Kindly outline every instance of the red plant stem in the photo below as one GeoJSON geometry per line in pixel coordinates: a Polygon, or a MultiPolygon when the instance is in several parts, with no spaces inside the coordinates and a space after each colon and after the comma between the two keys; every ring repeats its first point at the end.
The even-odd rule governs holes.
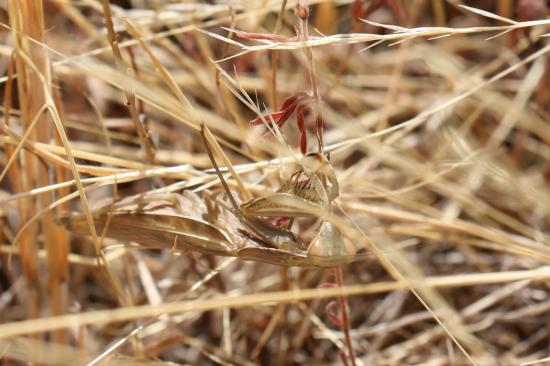
{"type": "Polygon", "coordinates": [[[347,362],[345,351],[341,350],[339,352],[339,356],[344,366],[348,366],[348,360],[347,362]]]}
{"type": "Polygon", "coordinates": [[[316,132],[318,143],[319,152],[323,154],[324,154],[324,144],[323,140],[324,126],[324,120],[320,113],[321,112],[319,112],[316,117],[316,128],[317,134],[316,132]]]}
{"type": "MultiPolygon", "coordinates": [[[[316,78],[316,74],[313,59],[313,53],[311,47],[305,47],[304,50],[309,66],[308,70],[313,96],[316,102],[316,107],[315,114],[321,114],[321,98],[316,78]]],[[[306,0],[301,1],[297,1],[297,15],[299,19],[299,38],[301,38],[303,42],[307,42],[309,38],[308,31],[309,8],[306,0]]],[[[322,145],[322,137],[323,131],[319,129],[319,125],[317,125],[316,132],[319,142],[319,152],[324,154],[324,148],[322,145]]]]}
{"type": "MultiPolygon", "coordinates": [[[[272,107],[274,108],[278,105],[277,84],[277,72],[278,58],[278,54],[276,50],[272,50],[272,73],[271,77],[272,97],[272,107]]],[[[278,34],[282,23],[282,20],[287,3],[287,0],[283,0],[281,6],[277,19],[277,20],[273,34],[278,34]]]]}
{"type": "MultiPolygon", "coordinates": [[[[265,120],[270,121],[271,119],[276,120],[280,118],[284,113],[283,111],[278,111],[280,112],[275,112],[267,115],[263,117],[265,120]]],[[[263,120],[262,117],[259,117],[255,119],[250,121],[249,120],[249,124],[254,126],[263,124],[263,120]]]]}
{"type": "MultiPolygon", "coordinates": [[[[355,355],[352,343],[351,341],[350,330],[347,296],[342,295],[338,297],[339,304],[340,302],[341,322],[342,323],[341,327],[344,333],[345,342],[348,348],[349,357],[351,362],[351,366],[356,366],[355,355]]],[[[339,266],[334,269],[335,278],[336,282],[339,287],[343,287],[343,272],[341,266],[339,266]]]]}
{"type": "Polygon", "coordinates": [[[305,127],[304,108],[300,106],[297,110],[296,115],[297,124],[300,132],[300,144],[301,152],[304,156],[305,155],[307,151],[307,135],[305,127]]]}

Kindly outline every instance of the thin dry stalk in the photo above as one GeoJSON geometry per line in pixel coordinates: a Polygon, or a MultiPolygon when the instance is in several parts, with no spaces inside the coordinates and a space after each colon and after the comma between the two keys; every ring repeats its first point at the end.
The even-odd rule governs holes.
{"type": "MultiPolygon", "coordinates": [[[[143,150],[146,158],[150,164],[155,164],[155,153],[153,144],[149,133],[146,129],[136,106],[136,99],[134,93],[126,92],[126,102],[130,115],[143,147],[143,150]]],[[[111,8],[109,0],[102,0],[103,11],[110,44],[115,60],[115,61],[121,72],[127,72],[132,69],[127,67],[121,53],[118,43],[118,36],[114,29],[113,24],[111,8]]]]}
{"type": "Polygon", "coordinates": [[[0,130],[0,363],[101,364],[280,364],[385,365],[527,365],[548,360],[549,315],[550,213],[550,118],[549,9],[544,0],[476,2],[477,9],[447,1],[298,1],[252,2],[102,1],[12,1],[0,3],[0,14],[10,14],[10,25],[0,23],[0,83],[3,89],[0,130]],[[318,151],[306,141],[313,136],[322,101],[322,129],[317,132],[320,149],[330,154],[330,171],[306,174],[301,152],[318,151]],[[347,255],[320,259],[317,243],[331,237],[347,255]],[[210,130],[208,145],[220,166],[216,173],[199,133],[203,124],[210,130]],[[249,207],[251,200],[265,204],[285,196],[282,206],[255,211],[249,207]],[[330,177],[337,177],[340,195],[327,204],[330,177]],[[333,264],[340,258],[341,272],[326,271],[318,265],[333,264]],[[291,211],[310,215],[291,219],[280,214],[283,209],[291,211]]]}
{"type": "MultiPolygon", "coordinates": [[[[23,37],[27,36],[39,42],[44,42],[45,38],[44,13],[41,2],[10,2],[10,19],[13,27],[20,36],[16,38],[16,50],[19,100],[26,100],[20,104],[21,110],[21,118],[25,129],[29,129],[29,138],[34,141],[43,142],[49,142],[51,135],[50,119],[43,113],[43,107],[46,103],[46,97],[43,90],[52,90],[51,82],[49,58],[44,49],[26,41],[23,37]],[[29,54],[29,61],[36,67],[32,69],[20,55],[29,54]],[[34,118],[38,118],[37,127],[30,132],[30,123],[34,118]]],[[[47,290],[52,314],[62,314],[66,312],[67,299],[63,289],[67,271],[68,235],[53,224],[53,218],[51,212],[46,212],[41,218],[41,229],[44,235],[44,241],[48,254],[48,275],[47,290]]],[[[25,156],[24,179],[28,184],[27,188],[49,184],[49,174],[48,167],[44,165],[34,156],[27,152],[25,156]]],[[[29,284],[34,297],[38,300],[38,272],[36,254],[38,247],[32,238],[22,242],[25,246],[23,258],[27,258],[30,268],[36,268],[28,273],[29,284]]],[[[42,193],[39,197],[40,206],[45,207],[51,204],[51,196],[42,193]]],[[[36,208],[31,203],[26,212],[21,212],[21,218],[29,217],[36,208]]],[[[53,335],[56,342],[65,342],[65,333],[57,332],[53,335]]],[[[30,316],[37,316],[38,308],[30,310],[30,316]]],[[[37,229],[33,228],[30,233],[31,237],[37,229]]]]}

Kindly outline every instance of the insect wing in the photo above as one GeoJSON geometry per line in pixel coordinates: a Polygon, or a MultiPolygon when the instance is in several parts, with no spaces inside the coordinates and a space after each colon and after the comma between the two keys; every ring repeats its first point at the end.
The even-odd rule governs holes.
{"type": "MultiPolygon", "coordinates": [[[[119,212],[101,214],[94,217],[97,232],[102,233],[107,225],[106,236],[117,240],[136,242],[148,248],[165,249],[172,249],[185,248],[215,255],[232,255],[236,247],[223,232],[210,223],[194,218],[177,215],[143,213],[135,212],[129,213],[119,212]]],[[[86,235],[90,235],[88,225],[84,215],[63,219],[62,224],[69,230],[75,233],[86,235]]]]}

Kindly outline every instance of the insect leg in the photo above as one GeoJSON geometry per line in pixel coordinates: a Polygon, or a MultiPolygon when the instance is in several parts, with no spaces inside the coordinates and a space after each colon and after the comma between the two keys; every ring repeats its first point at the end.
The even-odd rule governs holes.
{"type": "Polygon", "coordinates": [[[207,132],[210,132],[204,124],[201,124],[201,128],[200,132],[204,142],[206,151],[217,174],[231,203],[236,214],[242,217],[242,212],[233,195],[229,188],[229,187],[222,174],[212,152],[212,149],[209,142],[211,140],[207,136],[207,132]]]}

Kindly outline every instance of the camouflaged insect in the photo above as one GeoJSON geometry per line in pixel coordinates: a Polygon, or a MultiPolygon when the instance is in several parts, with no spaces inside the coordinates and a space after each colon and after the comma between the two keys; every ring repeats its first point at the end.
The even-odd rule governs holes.
{"type": "MultiPolygon", "coordinates": [[[[231,205],[229,209],[216,200],[210,191],[203,191],[201,196],[186,190],[181,194],[144,194],[126,198],[92,213],[97,233],[105,232],[107,237],[127,242],[135,242],[145,247],[178,251],[190,250],[213,255],[232,256],[245,260],[262,262],[285,266],[316,267],[331,267],[358,260],[354,245],[342,235],[327,219],[330,214],[331,202],[338,197],[338,183],[335,173],[325,156],[317,153],[305,155],[299,163],[299,168],[277,192],[238,204],[219,169],[209,144],[214,144],[218,152],[222,150],[204,125],[201,131],[209,155],[231,205]],[[304,242],[289,229],[296,217],[316,217],[322,220],[316,235],[308,244],[304,242]],[[287,227],[273,224],[269,219],[273,217],[290,218],[287,227]]],[[[82,215],[62,219],[61,223],[72,232],[89,235],[89,230],[86,218],[82,215]]]]}

